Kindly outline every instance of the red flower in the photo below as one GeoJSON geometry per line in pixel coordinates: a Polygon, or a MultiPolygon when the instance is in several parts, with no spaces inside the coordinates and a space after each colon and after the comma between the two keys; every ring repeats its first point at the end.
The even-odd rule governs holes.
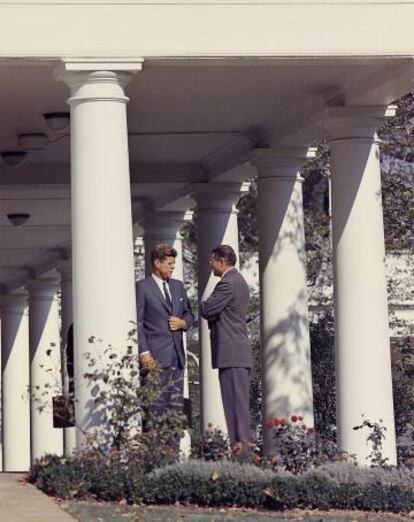
{"type": "Polygon", "coordinates": [[[308,427],[304,424],[301,426],[303,430],[306,430],[307,428],[308,427]]]}
{"type": "Polygon", "coordinates": [[[285,426],[287,423],[286,419],[282,417],[279,420],[279,422],[281,426],[285,426]]]}
{"type": "Polygon", "coordinates": [[[304,419],[304,417],[303,416],[299,416],[298,419],[299,421],[303,421],[304,419]]]}
{"type": "Polygon", "coordinates": [[[291,421],[294,423],[298,421],[299,420],[298,416],[294,415],[291,416],[291,421]]]}
{"type": "Polygon", "coordinates": [[[310,428],[308,428],[307,433],[309,434],[313,434],[315,431],[316,430],[312,427],[310,428]]]}
{"type": "Polygon", "coordinates": [[[212,427],[213,429],[213,423],[209,422],[207,426],[207,427],[211,429],[212,427]]]}
{"type": "Polygon", "coordinates": [[[277,425],[275,421],[277,420],[275,419],[268,419],[265,424],[267,428],[271,429],[273,428],[277,425]]]}

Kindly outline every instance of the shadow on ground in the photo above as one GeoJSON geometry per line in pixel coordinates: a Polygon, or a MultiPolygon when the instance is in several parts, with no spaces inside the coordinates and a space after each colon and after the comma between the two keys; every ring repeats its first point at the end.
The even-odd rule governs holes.
{"type": "Polygon", "coordinates": [[[225,522],[229,521],[246,522],[261,522],[290,521],[294,520],[319,522],[361,522],[365,521],[376,522],[411,520],[407,517],[389,514],[366,514],[358,512],[347,513],[338,511],[333,511],[329,513],[299,511],[294,511],[282,513],[269,513],[250,510],[238,510],[228,509],[224,510],[203,508],[182,508],[170,506],[166,507],[149,507],[123,506],[111,504],[101,504],[90,502],[69,502],[61,505],[77,522],[125,522],[129,521],[138,522],[225,522]]]}

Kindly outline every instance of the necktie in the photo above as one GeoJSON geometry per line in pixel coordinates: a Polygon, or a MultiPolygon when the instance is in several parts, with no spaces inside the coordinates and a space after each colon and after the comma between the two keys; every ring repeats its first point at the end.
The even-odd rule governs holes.
{"type": "Polygon", "coordinates": [[[169,292],[168,293],[167,284],[164,280],[163,284],[163,288],[165,299],[166,302],[170,309],[171,308],[172,310],[172,303],[169,292]]]}

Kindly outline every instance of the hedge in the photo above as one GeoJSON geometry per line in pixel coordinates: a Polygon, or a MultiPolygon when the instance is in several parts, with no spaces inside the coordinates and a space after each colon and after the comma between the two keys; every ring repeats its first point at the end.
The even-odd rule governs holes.
{"type": "Polygon", "coordinates": [[[202,506],[227,506],[258,507],[277,510],[297,508],[331,509],[353,509],[381,511],[406,512],[414,509],[414,493],[405,474],[401,482],[391,483],[395,472],[390,471],[390,480],[384,479],[387,469],[377,473],[359,468],[355,472],[359,477],[355,480],[350,469],[346,481],[338,481],[333,470],[315,470],[300,476],[293,476],[286,472],[278,473],[232,462],[214,462],[192,461],[170,465],[147,474],[119,462],[84,461],[80,462],[75,459],[65,459],[49,456],[36,463],[30,472],[30,480],[46,493],[62,498],[84,498],[90,496],[103,500],[113,500],[126,499],[128,503],[168,504],[178,502],[196,504],[202,506]]]}

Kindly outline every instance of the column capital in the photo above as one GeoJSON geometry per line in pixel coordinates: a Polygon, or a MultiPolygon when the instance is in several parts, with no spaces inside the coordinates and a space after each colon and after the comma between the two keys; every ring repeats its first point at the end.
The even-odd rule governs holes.
{"type": "Polygon", "coordinates": [[[193,184],[191,187],[191,195],[196,202],[198,210],[228,211],[236,204],[241,195],[242,182],[236,183],[207,183],[193,184]]]}
{"type": "Polygon", "coordinates": [[[290,147],[281,147],[265,149],[256,149],[253,153],[251,161],[257,168],[259,179],[267,179],[292,180],[302,181],[302,179],[298,174],[300,169],[307,159],[315,156],[315,148],[299,147],[292,146],[290,147]]]}
{"type": "Polygon", "coordinates": [[[156,235],[164,236],[169,235],[174,236],[183,223],[186,212],[184,211],[168,211],[166,212],[155,212],[145,213],[142,218],[142,225],[144,229],[144,236],[158,236],[156,235]]]}
{"type": "Polygon", "coordinates": [[[55,68],[54,75],[56,80],[64,82],[70,87],[72,95],[68,102],[71,106],[82,102],[91,101],[115,101],[127,103],[129,101],[124,92],[124,88],[134,74],[141,70],[143,60],[139,59],[128,61],[129,60],[105,59],[71,59],[64,60],[55,68]]]}
{"type": "Polygon", "coordinates": [[[57,272],[60,274],[61,282],[66,281],[71,281],[72,279],[72,260],[61,260],[57,262],[56,267],[57,272]]]}
{"type": "Polygon", "coordinates": [[[45,278],[43,279],[31,279],[27,280],[24,286],[29,293],[29,300],[36,299],[41,300],[54,298],[59,287],[59,279],[55,278],[45,278]]]}
{"type": "Polygon", "coordinates": [[[388,106],[355,106],[331,107],[326,109],[323,118],[323,125],[329,136],[330,141],[349,139],[359,139],[372,141],[376,139],[376,132],[384,119],[395,116],[396,110],[396,106],[390,105],[388,106]]]}
{"type": "Polygon", "coordinates": [[[28,297],[27,293],[19,293],[17,294],[4,294],[0,295],[0,307],[2,315],[9,315],[27,313],[28,297]]]}

